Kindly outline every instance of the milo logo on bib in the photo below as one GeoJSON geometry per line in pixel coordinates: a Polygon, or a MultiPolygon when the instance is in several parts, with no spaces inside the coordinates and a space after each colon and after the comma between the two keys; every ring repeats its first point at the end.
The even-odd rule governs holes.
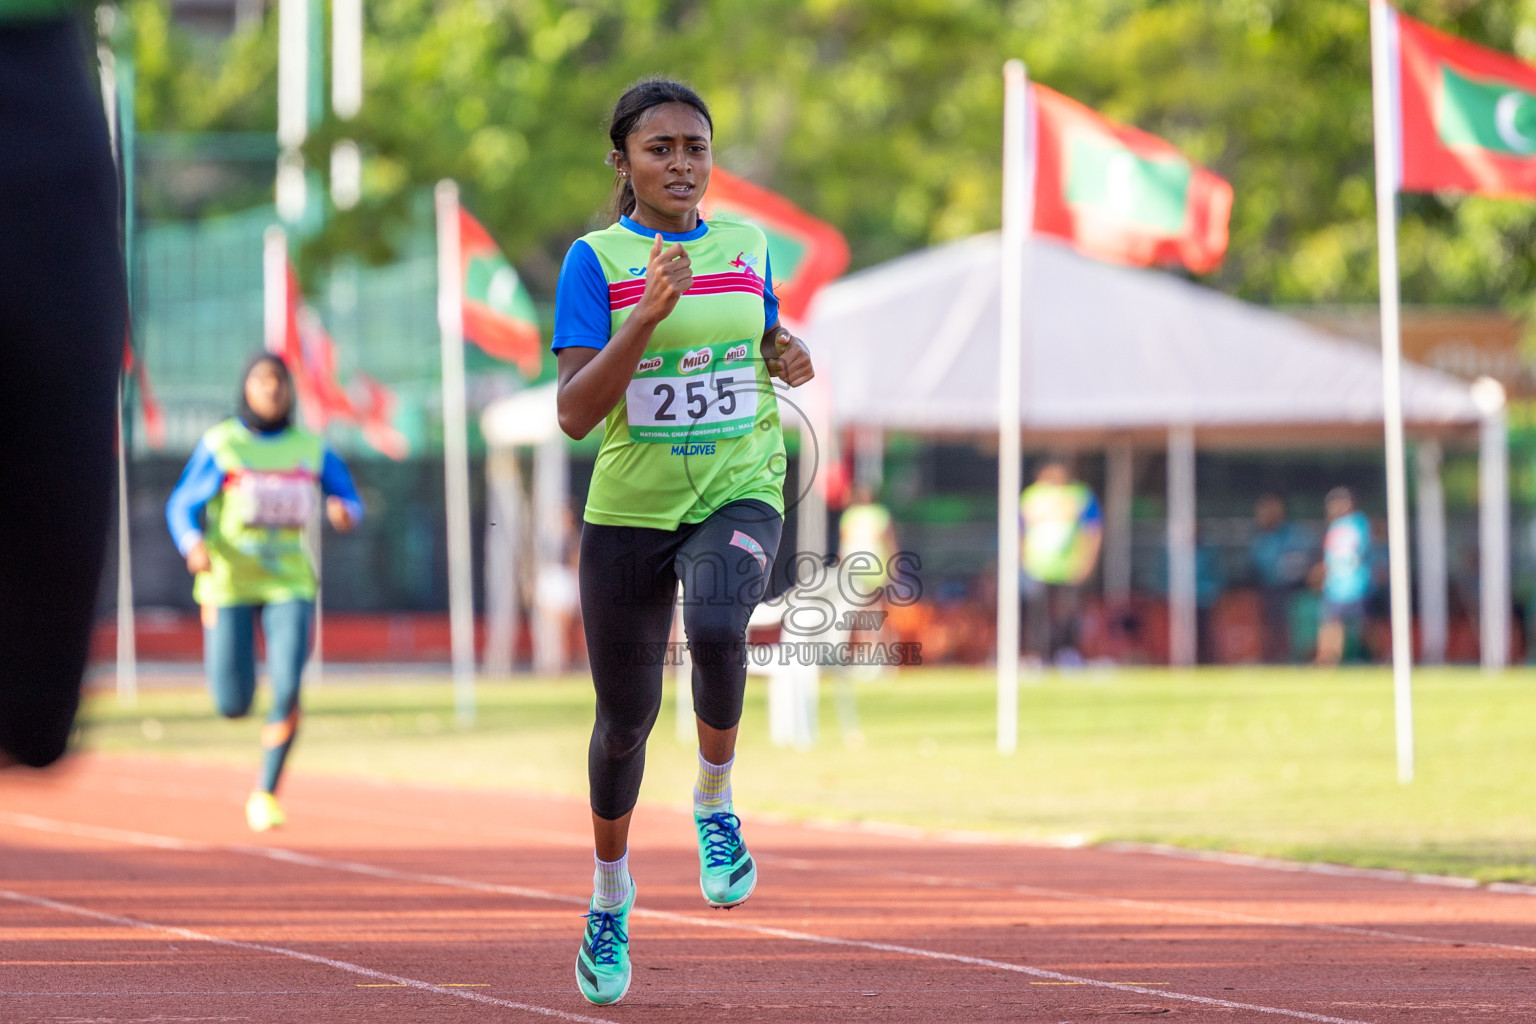
{"type": "Polygon", "coordinates": [[[752,430],[758,410],[759,387],[754,366],[747,358],[750,341],[722,342],[702,348],[662,352],[641,362],[626,391],[626,408],[630,440],[640,442],[703,442],[746,435],[752,430]]]}

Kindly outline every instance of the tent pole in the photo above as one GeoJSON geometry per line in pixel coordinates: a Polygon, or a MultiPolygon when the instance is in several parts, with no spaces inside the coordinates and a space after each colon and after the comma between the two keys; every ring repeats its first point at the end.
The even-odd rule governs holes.
{"type": "Polygon", "coordinates": [[[439,181],[435,191],[438,257],[438,316],[441,335],[441,352],[451,648],[456,717],[461,728],[474,724],[476,711],[470,503],[464,353],[458,190],[452,180],[439,181]]]}
{"type": "MultiPolygon", "coordinates": [[[[828,523],[828,514],[822,481],[827,454],[832,450],[829,442],[825,451],[818,451],[818,446],[811,436],[821,424],[806,423],[801,426],[800,454],[797,463],[796,487],[800,497],[797,509],[797,537],[798,553],[808,553],[818,558],[826,554],[828,523]]],[[[812,411],[807,408],[808,419],[812,411]]],[[[814,403],[814,398],[807,405],[814,403]]]]}
{"type": "Polygon", "coordinates": [[[1001,320],[999,374],[999,459],[997,629],[997,750],[1007,756],[1017,750],[1019,657],[1019,510],[1022,485],[1022,420],[1025,251],[1032,219],[1033,163],[1028,128],[1028,76],[1023,62],[1011,59],[1004,66],[1003,172],[1001,278],[1001,320]]]}
{"type": "Polygon", "coordinates": [[[1402,400],[1396,207],[1400,143],[1396,131],[1398,108],[1393,71],[1395,14],[1384,0],[1372,0],[1371,6],[1374,145],[1383,364],[1384,414],[1392,648],[1398,779],[1406,785],[1414,776],[1411,619],[1402,400]]]}
{"type": "Polygon", "coordinates": [[[489,451],[486,461],[486,489],[487,517],[484,548],[487,633],[483,671],[492,678],[503,679],[512,676],[517,617],[516,572],[516,548],[520,518],[520,490],[517,448],[509,446],[497,446],[489,451]]]}
{"type": "Polygon", "coordinates": [[[535,598],[533,604],[533,658],[535,671],[542,673],[553,673],[565,670],[568,661],[564,631],[567,610],[563,609],[558,613],[538,596],[542,588],[539,581],[548,571],[563,570],[567,544],[572,540],[567,534],[566,513],[567,509],[568,471],[564,433],[556,432],[535,448],[533,510],[535,529],[535,598]]]}
{"type": "Polygon", "coordinates": [[[1132,507],[1134,483],[1134,449],[1128,440],[1112,443],[1106,450],[1105,533],[1103,568],[1103,587],[1106,604],[1113,608],[1123,606],[1129,599],[1131,587],[1132,527],[1132,507]]]}
{"type": "Polygon", "coordinates": [[[1510,646],[1509,517],[1507,422],[1504,389],[1493,378],[1482,378],[1474,383],[1474,397],[1483,416],[1480,432],[1479,466],[1480,631],[1481,663],[1485,671],[1499,671],[1507,666],[1510,646]]]}
{"type": "Polygon", "coordinates": [[[1439,664],[1445,661],[1448,622],[1446,537],[1444,495],[1441,477],[1442,448],[1437,439],[1427,439],[1418,445],[1416,453],[1418,556],[1419,568],[1418,587],[1421,633],[1421,662],[1428,664],[1439,664]]]}
{"type": "Polygon", "coordinates": [[[1167,442],[1167,540],[1170,666],[1187,667],[1196,665],[1198,646],[1196,611],[1196,540],[1197,526],[1195,446],[1194,430],[1188,424],[1169,428],[1167,442]]]}
{"type": "Polygon", "coordinates": [[[870,488],[872,493],[877,494],[883,482],[884,460],[884,433],[882,428],[877,426],[864,426],[856,429],[854,435],[855,452],[854,459],[854,478],[856,483],[870,488]]]}

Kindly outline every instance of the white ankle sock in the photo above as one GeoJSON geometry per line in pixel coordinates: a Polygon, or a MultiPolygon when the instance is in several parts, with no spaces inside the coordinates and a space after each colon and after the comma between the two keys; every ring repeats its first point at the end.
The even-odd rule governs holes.
{"type": "Polygon", "coordinates": [[[594,894],[597,903],[604,908],[611,910],[620,907],[629,896],[632,882],[628,867],[628,849],[615,861],[603,861],[594,854],[596,868],[594,874],[594,894]]]}
{"type": "Polygon", "coordinates": [[[732,799],[730,775],[734,757],[719,765],[712,764],[700,752],[699,757],[699,771],[694,791],[694,802],[696,806],[717,806],[729,804],[732,799]]]}

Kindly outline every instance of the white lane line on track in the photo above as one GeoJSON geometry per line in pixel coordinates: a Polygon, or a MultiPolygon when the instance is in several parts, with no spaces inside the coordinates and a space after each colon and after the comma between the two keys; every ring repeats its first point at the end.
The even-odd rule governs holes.
{"type": "MultiPolygon", "coordinates": [[[[760,812],[753,819],[777,826],[848,835],[868,835],[915,842],[935,842],[948,845],[1013,847],[1021,849],[1086,850],[1202,861],[1253,869],[1465,889],[1508,895],[1536,895],[1536,885],[1504,882],[1481,883],[1471,878],[1376,868],[1365,868],[1321,862],[1309,862],[1222,851],[1198,850],[1166,844],[1119,841],[1091,842],[1078,833],[1052,838],[1033,838],[957,829],[932,829],[910,825],[866,820],[853,822],[821,818],[801,818],[780,813],[760,812]]],[[[162,796],[171,795],[170,788],[191,789],[173,784],[80,783],[81,788],[108,789],[162,796]]],[[[442,787],[394,780],[355,779],[347,781],[375,788],[400,788],[427,793],[440,791],[442,787]]],[[[561,845],[591,845],[588,836],[546,830],[528,830],[561,845]]],[[[522,799],[556,803],[580,802],[574,797],[526,791],[517,795],[522,799]]],[[[661,802],[656,805],[687,816],[690,808],[686,804],[661,802]]],[[[503,834],[504,829],[493,827],[474,830],[474,834],[503,834]]],[[[370,815],[356,814],[351,820],[370,822],[377,820],[370,815]]],[[[447,822],[462,832],[462,824],[447,822]]],[[[201,795],[191,799],[210,799],[201,795]]]]}
{"type": "MultiPolygon", "coordinates": [[[[1370,1024],[1357,1020],[1096,979],[1007,962],[900,945],[821,935],[772,927],[709,919],[698,916],[636,907],[634,916],[828,946],[859,949],[981,967],[1119,992],[1132,992],[1164,999],[1274,1015],[1328,1024],[1370,1024]]],[[[218,847],[190,843],[182,848],[190,852],[233,852],[302,866],[341,871],[384,879],[434,885],[581,906],[587,906],[588,899],[525,887],[475,881],[451,876],[404,871],[360,862],[336,860],[279,848],[234,845],[218,847]]],[[[341,965],[312,955],[220,939],[188,931],[189,935],[227,944],[341,965]]],[[[67,828],[45,829],[106,838],[108,831],[123,836],[140,834],[56,821],[67,828]]],[[[473,999],[477,994],[460,990],[440,990],[423,982],[411,982],[415,986],[473,999]]],[[[518,1004],[508,1004],[577,1020],[594,1020],[518,1004]]],[[[158,836],[156,846],[174,849],[175,838],[158,836]]],[[[401,980],[364,968],[355,968],[358,972],[397,981],[401,980]]],[[[129,922],[87,910],[88,914],[129,922]]],[[[0,819],[8,820],[22,816],[3,814],[0,819]]],[[[35,822],[49,821],[28,815],[35,822]]],[[[0,895],[17,896],[0,889],[0,895]]],[[[179,932],[186,930],[149,926],[179,932]]],[[[126,838],[117,838],[121,842],[136,842],[126,838]]]]}
{"type": "MultiPolygon", "coordinates": [[[[1013,885],[901,872],[878,871],[864,875],[935,887],[1013,893],[1067,901],[1121,906],[1299,930],[1311,930],[1417,944],[1474,948],[1536,954],[1536,947],[1448,937],[1435,937],[1386,930],[1313,922],[1298,922],[1209,908],[1022,885],[1013,885]]],[[[325,867],[394,880],[407,880],[404,874],[364,863],[317,858],[281,848],[240,845],[216,846],[191,840],[120,829],[69,822],[12,812],[0,812],[0,821],[35,830],[190,852],[213,852],[224,850],[315,867],[325,867]]],[[[544,900],[556,899],[584,907],[588,904],[585,898],[561,897],[542,891],[435,875],[409,875],[410,880],[544,900]]],[[[781,863],[794,869],[826,871],[828,867],[796,858],[784,858],[781,863]]],[[[780,861],[774,854],[758,855],[766,864],[780,861]]]]}
{"type": "MultiPolygon", "coordinates": [[[[1113,905],[1134,909],[1146,909],[1277,927],[1320,931],[1413,943],[1478,948],[1536,954],[1536,946],[1500,943],[1444,937],[1425,936],[1379,929],[1314,922],[1298,922],[1247,914],[1240,912],[1123,897],[1115,897],[1017,884],[1005,884],[947,878],[940,876],[899,872],[875,872],[877,877],[938,887],[1007,892],[1065,901],[1113,905]]],[[[760,858],[769,864],[773,862],[771,856],[760,858]]]]}
{"type": "Polygon", "coordinates": [[[1183,860],[1203,861],[1233,866],[1291,873],[1308,873],[1347,878],[1354,878],[1464,889],[1486,889],[1499,892],[1522,892],[1534,888],[1515,889],[1486,887],[1473,878],[1379,868],[1365,868],[1321,862],[1305,862],[1231,852],[1191,849],[1160,843],[1144,843],[1124,841],[1112,841],[1097,844],[1095,848],[1115,853],[1143,854],[1183,860]]]}
{"type": "Polygon", "coordinates": [[[185,928],[121,916],[12,890],[0,889],[0,898],[138,930],[150,931],[235,949],[279,955],[422,991],[584,1024],[617,1024],[612,1021],[541,1006],[500,999],[466,989],[445,987],[298,950],[225,938],[185,928]]]}

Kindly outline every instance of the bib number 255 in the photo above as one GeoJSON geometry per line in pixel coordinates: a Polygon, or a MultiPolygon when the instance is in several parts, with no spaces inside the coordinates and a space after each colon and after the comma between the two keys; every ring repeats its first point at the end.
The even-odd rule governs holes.
{"type": "Polygon", "coordinates": [[[749,370],[738,375],[725,374],[709,377],[660,377],[638,378],[630,383],[626,396],[631,440],[642,441],[706,440],[739,436],[750,432],[757,410],[757,391],[754,378],[749,370]]]}

